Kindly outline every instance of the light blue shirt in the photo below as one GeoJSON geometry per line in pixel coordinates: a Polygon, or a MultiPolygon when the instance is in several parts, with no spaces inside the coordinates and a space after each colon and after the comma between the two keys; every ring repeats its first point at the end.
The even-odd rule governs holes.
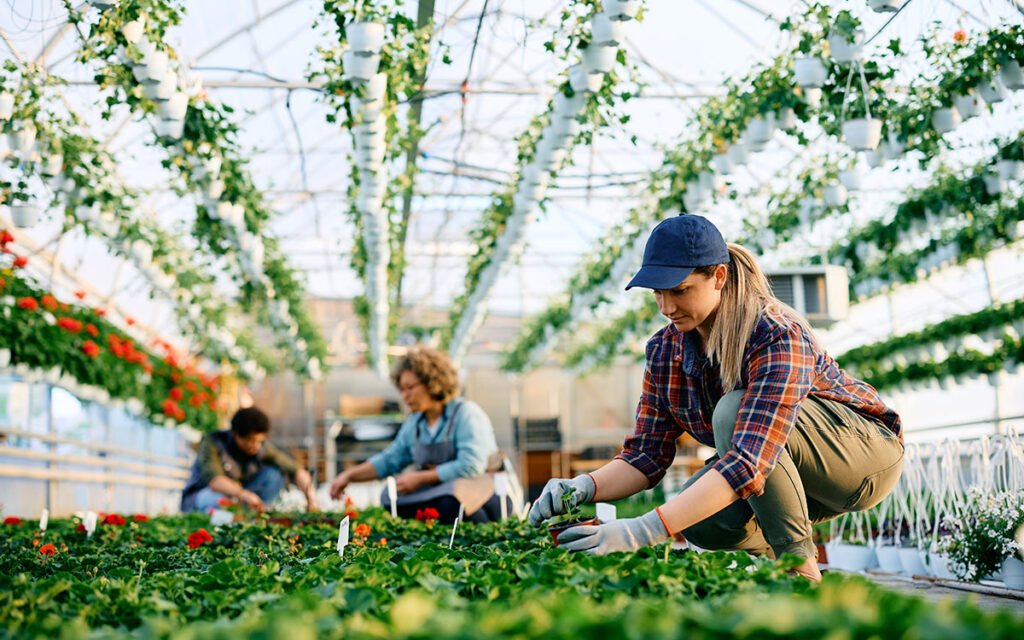
{"type": "Polygon", "coordinates": [[[417,430],[422,443],[442,442],[447,436],[448,426],[457,405],[461,402],[461,409],[455,414],[450,435],[456,450],[456,459],[436,466],[439,479],[442,483],[458,478],[467,478],[485,473],[489,456],[497,450],[493,427],[487,415],[479,405],[467,400],[455,400],[445,405],[440,418],[440,426],[432,436],[429,432],[427,419],[422,412],[412,413],[404,421],[391,445],[383,451],[371,457],[368,461],[376,471],[379,479],[398,473],[413,462],[413,449],[417,439],[417,430]]]}

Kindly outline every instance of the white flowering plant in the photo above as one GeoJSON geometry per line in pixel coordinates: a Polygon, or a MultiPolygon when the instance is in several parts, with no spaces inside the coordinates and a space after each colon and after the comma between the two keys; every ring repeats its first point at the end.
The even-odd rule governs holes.
{"type": "Polygon", "coordinates": [[[1024,493],[1007,491],[997,492],[986,492],[976,486],[969,489],[967,505],[961,518],[946,518],[945,523],[951,533],[939,544],[939,549],[948,554],[951,568],[959,577],[976,582],[999,569],[1003,561],[1019,551],[1019,542],[1013,538],[1016,530],[1024,524],[1024,493]]]}

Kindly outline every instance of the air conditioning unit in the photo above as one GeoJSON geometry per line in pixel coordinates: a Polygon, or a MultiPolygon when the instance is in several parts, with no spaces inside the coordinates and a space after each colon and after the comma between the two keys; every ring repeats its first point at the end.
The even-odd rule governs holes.
{"type": "Polygon", "coordinates": [[[849,287],[847,271],[843,266],[824,265],[823,266],[791,267],[765,270],[776,297],[792,307],[807,318],[814,327],[825,328],[846,317],[849,309],[849,287]]]}

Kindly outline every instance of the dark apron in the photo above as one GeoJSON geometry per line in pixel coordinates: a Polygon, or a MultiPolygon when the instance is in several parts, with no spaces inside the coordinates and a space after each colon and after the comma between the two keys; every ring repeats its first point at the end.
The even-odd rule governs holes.
{"type": "MultiPolygon", "coordinates": [[[[478,510],[490,499],[494,492],[493,474],[486,473],[472,478],[459,478],[435,485],[426,486],[409,493],[398,493],[396,507],[425,503],[446,496],[453,496],[463,505],[465,514],[470,515],[478,510]]],[[[456,459],[457,455],[456,448],[451,436],[455,420],[462,406],[462,401],[457,401],[452,414],[445,425],[439,429],[434,441],[425,443],[422,439],[422,421],[417,422],[415,445],[412,452],[413,463],[417,470],[428,470],[456,459]]],[[[384,508],[390,508],[390,499],[385,488],[381,496],[381,503],[384,508]]]]}

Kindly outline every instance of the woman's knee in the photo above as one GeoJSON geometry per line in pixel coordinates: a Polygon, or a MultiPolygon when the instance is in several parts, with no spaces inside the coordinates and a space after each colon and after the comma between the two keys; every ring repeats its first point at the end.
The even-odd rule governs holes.
{"type": "Polygon", "coordinates": [[[730,448],[733,433],[738,416],[740,406],[745,390],[735,390],[724,395],[716,405],[712,417],[712,424],[716,446],[721,456],[730,448]]]}

